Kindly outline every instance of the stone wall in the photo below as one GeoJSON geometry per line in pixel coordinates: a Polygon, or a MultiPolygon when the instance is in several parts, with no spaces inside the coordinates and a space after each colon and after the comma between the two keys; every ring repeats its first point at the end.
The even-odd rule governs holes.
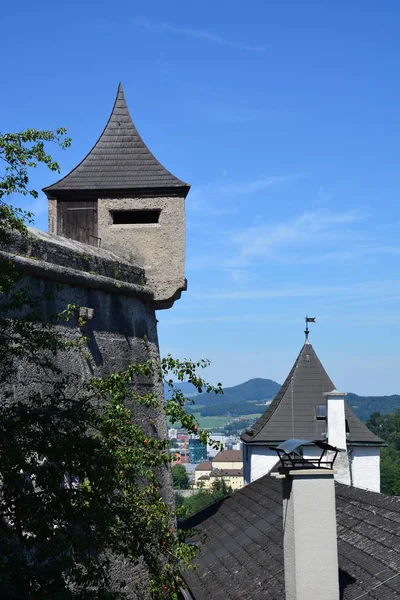
{"type": "MultiPolygon", "coordinates": [[[[87,311],[90,317],[80,330],[76,318],[64,324],[55,324],[67,340],[78,340],[82,332],[88,339],[88,353],[83,354],[72,349],[63,354],[62,368],[68,373],[77,375],[83,381],[95,376],[105,375],[115,370],[123,370],[132,362],[142,362],[149,358],[159,361],[159,352],[155,311],[152,292],[144,285],[144,270],[118,257],[111,252],[31,229],[28,239],[17,234],[11,247],[0,249],[0,256],[11,260],[22,274],[36,300],[36,306],[43,322],[50,322],[71,303],[87,311]]],[[[150,434],[167,437],[167,428],[165,412],[132,404],[135,420],[150,434]]],[[[138,598],[134,592],[135,582],[145,576],[142,566],[129,571],[127,561],[115,560],[113,564],[113,577],[119,582],[124,581],[128,600],[138,598]]],[[[22,368],[14,389],[16,395],[22,386],[40,385],[40,375],[29,368],[22,368]]],[[[162,495],[168,503],[174,502],[170,470],[166,467],[159,472],[162,495]]],[[[152,390],[163,403],[163,386],[157,379],[139,381],[135,391],[147,393],[152,390]]]]}
{"type": "Polygon", "coordinates": [[[101,239],[102,247],[110,250],[139,266],[145,269],[148,285],[153,291],[155,300],[158,304],[158,308],[169,307],[186,287],[186,282],[184,274],[185,260],[185,227],[184,196],[180,197],[142,197],[113,199],[99,198],[98,203],[98,235],[101,239]],[[161,210],[158,223],[122,224],[113,224],[112,211],[117,210],[147,210],[161,210]]]}

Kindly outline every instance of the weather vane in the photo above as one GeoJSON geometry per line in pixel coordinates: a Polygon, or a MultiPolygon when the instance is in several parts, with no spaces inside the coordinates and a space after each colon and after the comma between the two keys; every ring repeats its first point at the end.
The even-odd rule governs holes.
{"type": "Polygon", "coordinates": [[[308,342],[309,331],[308,324],[310,323],[314,323],[316,322],[316,318],[314,317],[310,317],[306,316],[305,319],[306,324],[305,335],[305,341],[308,342]]]}

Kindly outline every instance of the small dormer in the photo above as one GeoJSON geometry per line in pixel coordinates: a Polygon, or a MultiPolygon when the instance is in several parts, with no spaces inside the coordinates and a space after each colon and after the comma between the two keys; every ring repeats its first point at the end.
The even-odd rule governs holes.
{"type": "Polygon", "coordinates": [[[145,269],[147,283],[154,293],[157,308],[169,307],[185,288],[186,282],[184,274],[185,244],[185,225],[184,202],[190,186],[173,175],[157,161],[140,136],[130,116],[122,88],[120,83],[114,106],[107,124],[99,139],[86,157],[66,176],[54,184],[44,189],[49,201],[49,232],[107,249],[145,269]]]}

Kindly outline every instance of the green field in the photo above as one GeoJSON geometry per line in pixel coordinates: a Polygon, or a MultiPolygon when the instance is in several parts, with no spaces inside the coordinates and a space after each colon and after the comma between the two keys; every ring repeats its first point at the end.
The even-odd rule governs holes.
{"type": "MultiPolygon", "coordinates": [[[[193,414],[199,423],[200,428],[209,430],[211,429],[216,430],[223,429],[226,425],[234,420],[232,417],[224,416],[202,417],[199,411],[193,414]]],[[[236,417],[237,419],[241,418],[252,419],[255,421],[260,417],[260,413],[255,414],[245,415],[241,417],[236,417]]],[[[180,424],[175,424],[174,426],[180,426],[180,424]]],[[[168,421],[168,426],[171,427],[171,425],[168,421]]]]}
{"type": "Polygon", "coordinates": [[[231,420],[228,416],[224,416],[202,417],[200,412],[193,413],[194,417],[196,418],[199,423],[200,428],[205,429],[218,429],[223,428],[231,420]]]}

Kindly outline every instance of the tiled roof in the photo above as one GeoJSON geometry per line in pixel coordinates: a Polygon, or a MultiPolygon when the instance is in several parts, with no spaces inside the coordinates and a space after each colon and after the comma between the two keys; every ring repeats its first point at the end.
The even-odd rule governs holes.
{"type": "Polygon", "coordinates": [[[196,466],[195,471],[211,471],[212,469],[212,463],[209,461],[203,461],[196,466]]]}
{"type": "Polygon", "coordinates": [[[243,476],[243,468],[239,469],[213,469],[210,474],[210,477],[232,476],[243,476]]]}
{"type": "MultiPolygon", "coordinates": [[[[195,527],[206,536],[197,559],[198,569],[185,572],[184,576],[194,600],[223,599],[230,600],[281,600],[285,597],[284,584],[282,505],[282,490],[280,481],[267,475],[232,494],[224,500],[211,506],[184,522],[186,528],[195,527]]],[[[387,496],[336,483],[337,523],[341,600],[400,600],[400,498],[387,496]]]]}
{"type": "Polygon", "coordinates": [[[224,450],[222,451],[221,451],[214,457],[212,462],[242,462],[243,460],[242,450],[224,450]]]}
{"type": "MultiPolygon", "coordinates": [[[[316,420],[316,405],[326,404],[325,392],[333,391],[335,387],[318,358],[311,344],[305,343],[290,372],[280,390],[259,420],[251,428],[252,433],[242,433],[241,440],[249,444],[281,442],[291,438],[299,438],[312,440],[325,438],[327,426],[326,420],[316,420]]],[[[359,419],[345,401],[345,413],[348,430],[347,440],[351,443],[383,444],[382,440],[370,431],[359,419]]]]}
{"type": "Polygon", "coordinates": [[[150,188],[178,188],[187,193],[189,186],[174,176],[157,161],[142,139],[132,121],[125,99],[121,83],[118,90],[114,106],[108,122],[98,141],[81,163],[62,179],[43,190],[50,195],[62,192],[97,190],[128,190],[150,188]]]}
{"type": "Polygon", "coordinates": [[[210,476],[208,475],[203,475],[199,477],[198,480],[199,481],[205,480],[209,480],[210,478],[210,476]]]}

